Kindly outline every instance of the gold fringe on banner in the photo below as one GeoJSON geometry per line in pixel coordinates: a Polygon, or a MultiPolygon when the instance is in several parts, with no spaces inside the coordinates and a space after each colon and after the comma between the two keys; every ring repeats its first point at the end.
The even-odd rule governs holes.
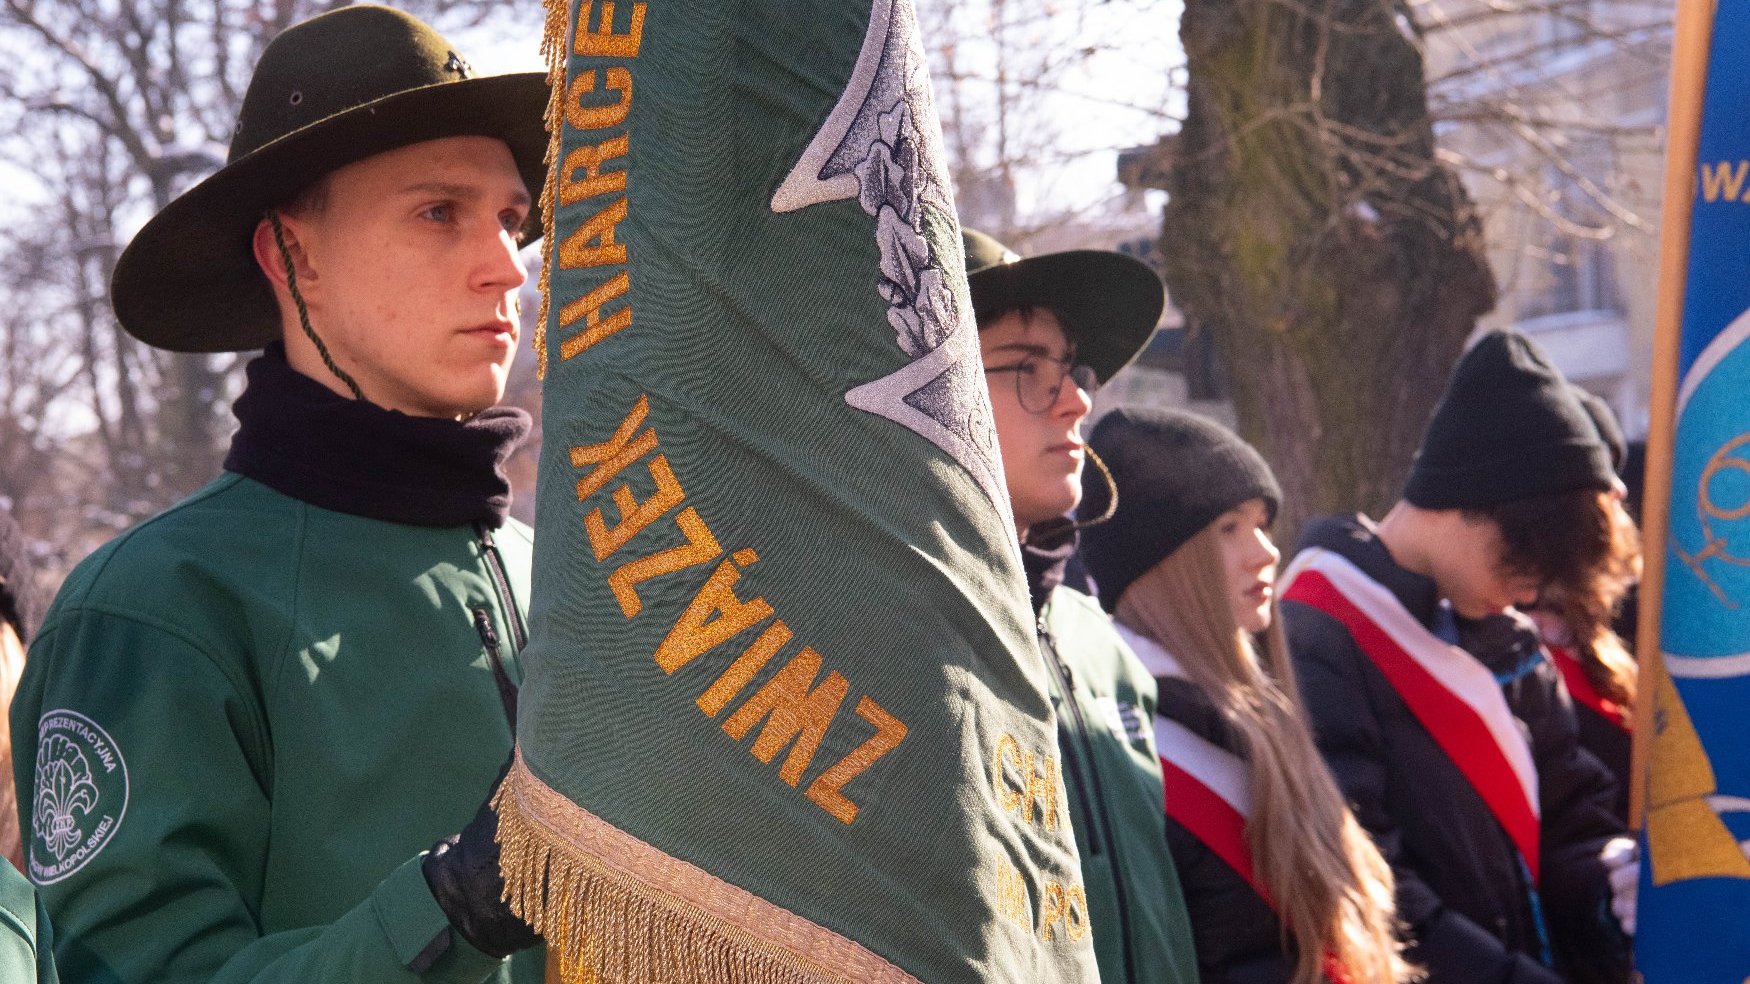
{"type": "Polygon", "coordinates": [[[558,982],[549,971],[549,984],[872,984],[920,984],[917,979],[855,942],[670,855],[604,821],[546,785],[528,770],[518,749],[513,766],[494,798],[507,902],[548,943],[550,968],[557,957],[558,982]]]}
{"type": "Polygon", "coordinates": [[[546,325],[550,310],[550,271],[556,256],[555,213],[557,205],[557,168],[562,144],[564,95],[566,90],[566,69],[569,55],[566,39],[569,35],[569,0],[546,0],[546,16],[540,53],[547,61],[549,95],[545,123],[549,137],[544,180],[539,202],[543,218],[542,267],[539,280],[540,308],[531,343],[537,358],[537,378],[544,380],[547,369],[546,325]]]}

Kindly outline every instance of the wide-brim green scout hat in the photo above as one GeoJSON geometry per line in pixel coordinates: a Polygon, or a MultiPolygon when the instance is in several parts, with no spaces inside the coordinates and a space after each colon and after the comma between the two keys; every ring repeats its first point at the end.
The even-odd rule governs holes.
{"type": "Polygon", "coordinates": [[[1092,368],[1102,384],[1135,359],[1154,332],[1166,302],[1165,287],[1152,269],[1140,260],[1111,251],[1075,250],[1022,258],[985,233],[966,228],[963,233],[966,268],[975,315],[981,323],[987,317],[1018,308],[1047,307],[1056,312],[1070,341],[1076,345],[1077,362],[1092,368]]]}
{"type": "MultiPolygon", "coordinates": [[[[324,175],[366,157],[424,141],[455,136],[490,136],[506,142],[532,195],[539,197],[545,179],[547,80],[542,72],[478,77],[447,40],[417,18],[386,7],[361,5],[338,9],[286,29],[265,48],[246,93],[225,166],[170,203],[138,233],[120,257],[112,281],[112,304],[123,327],[137,339],[159,348],[190,353],[259,349],[280,336],[280,316],[272,291],[252,256],[252,233],[267,209],[284,204],[324,175]]],[[[524,229],[525,242],[539,236],[541,216],[533,213],[524,229]]]]}

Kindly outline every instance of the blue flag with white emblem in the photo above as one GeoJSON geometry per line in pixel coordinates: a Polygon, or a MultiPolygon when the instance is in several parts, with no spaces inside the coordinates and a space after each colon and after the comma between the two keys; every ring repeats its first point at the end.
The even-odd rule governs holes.
{"type": "MultiPolygon", "coordinates": [[[[1750,974],[1750,935],[1743,926],[1750,904],[1750,743],[1750,546],[1750,344],[1750,279],[1744,271],[1750,228],[1750,3],[1697,4],[1687,17],[1711,19],[1711,39],[1702,45],[1699,29],[1680,33],[1678,60],[1707,57],[1705,69],[1687,76],[1705,80],[1693,174],[1693,199],[1667,201],[1667,209],[1690,209],[1680,337],[1664,343],[1677,345],[1675,418],[1659,644],[1664,673],[1643,673],[1642,698],[1653,701],[1646,741],[1645,826],[1636,962],[1646,984],[1742,984],[1750,974]]],[[[1673,169],[1684,169],[1688,149],[1673,140],[1673,169]]],[[[1695,104],[1679,87],[1672,105],[1695,104]]]]}

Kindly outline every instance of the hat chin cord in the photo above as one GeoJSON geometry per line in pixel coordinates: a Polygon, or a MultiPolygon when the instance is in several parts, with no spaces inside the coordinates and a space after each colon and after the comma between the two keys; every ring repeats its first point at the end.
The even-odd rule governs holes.
{"type": "Polygon", "coordinates": [[[306,303],[297,285],[294,265],[285,241],[281,220],[276,210],[270,210],[265,214],[272,226],[276,245],[286,273],[288,288],[298,312],[302,331],[314,345],[327,369],[346,385],[355,399],[365,401],[362,391],[352,376],[338,366],[326,346],[314,330],[309,317],[306,303]]]}
{"type": "Polygon", "coordinates": [[[1118,491],[1115,480],[1108,467],[1092,449],[1084,444],[1083,450],[1088,459],[1102,475],[1108,490],[1108,506],[1099,516],[1084,520],[1075,521],[1072,526],[1076,531],[1099,525],[1108,521],[1114,516],[1118,505],[1118,491]]]}

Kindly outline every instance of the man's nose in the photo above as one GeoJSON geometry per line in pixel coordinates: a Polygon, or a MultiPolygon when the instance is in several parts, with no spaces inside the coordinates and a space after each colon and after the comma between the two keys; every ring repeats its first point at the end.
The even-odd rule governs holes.
{"type": "Polygon", "coordinates": [[[1055,414],[1066,414],[1077,419],[1084,417],[1092,410],[1091,396],[1079,386],[1071,376],[1065,376],[1060,389],[1057,402],[1053,409],[1055,414]]]}
{"type": "Polygon", "coordinates": [[[477,272],[477,287],[495,292],[502,290],[514,290],[519,288],[528,280],[528,268],[522,257],[514,234],[501,229],[489,245],[484,248],[482,260],[477,272]]]}

